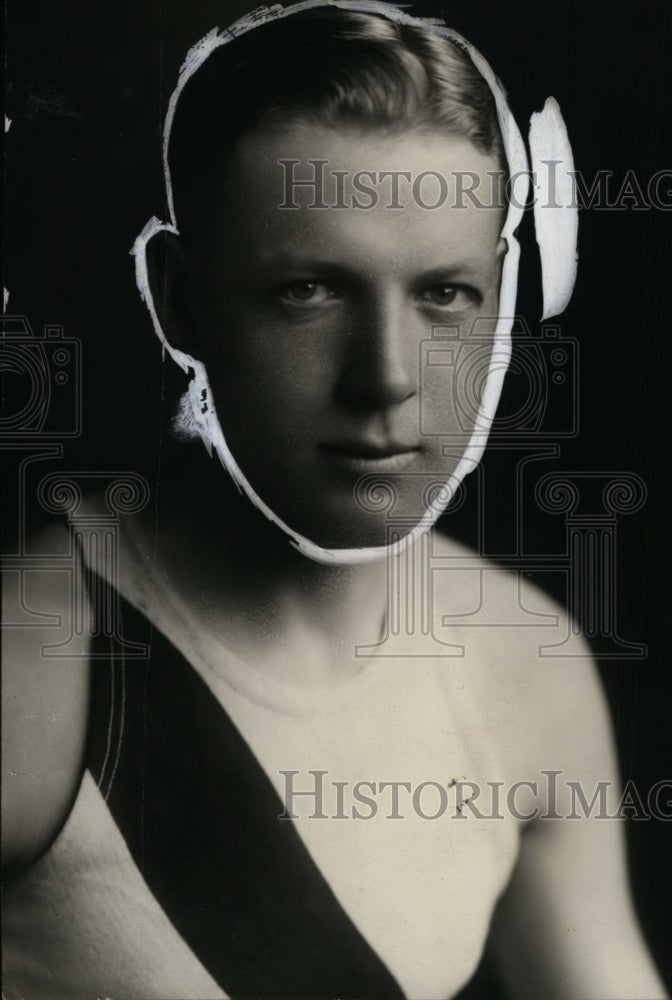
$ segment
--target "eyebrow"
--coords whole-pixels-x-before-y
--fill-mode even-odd
[[[474,259],[465,259],[445,266],[440,265],[422,273],[423,280],[436,281],[440,281],[463,276],[468,277],[480,277],[485,276],[485,271],[489,269],[483,266],[485,262]]]
[[[263,266],[268,266],[287,271],[296,271],[336,278],[359,279],[365,276],[360,269],[330,259],[297,254],[290,251],[277,253],[267,258],[261,258],[258,263]],[[412,275],[412,281],[440,282],[472,277],[486,277],[484,262],[477,259],[464,258],[458,261],[436,265],[426,270],[419,270]]]

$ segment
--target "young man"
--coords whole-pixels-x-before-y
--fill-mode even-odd
[[[126,627],[150,630],[150,659],[128,666],[103,628],[92,628],[92,682],[80,659],[44,669],[39,629],[14,633],[8,694],[17,719],[58,703],[59,728],[30,741],[14,731],[25,771],[44,771],[49,756],[48,794],[33,780],[10,788],[6,844],[27,870],[7,893],[8,969],[14,995],[174,997],[454,997],[475,970],[488,938],[502,981],[515,997],[663,997],[628,897],[620,823],[571,819],[570,787],[552,774],[590,785],[606,780],[618,799],[613,748],[603,698],[588,659],[539,663],[540,629],[474,629],[468,641],[440,620],[455,607],[474,567],[485,578],[491,607],[505,612],[518,583],[430,530],[481,445],[493,412],[492,365],[482,371],[484,338],[491,356],[501,331],[502,298],[510,293],[511,218],[491,182],[507,168],[494,98],[468,53],[433,28],[376,5],[368,12],[318,5],[260,24],[208,55],[178,100],[168,151],[175,222],[148,243],[153,315],[177,360],[195,375],[187,424],[215,450],[231,474],[187,445],[168,463],[151,512],[128,519],[118,568],[86,558],[91,593],[101,577],[119,594]],[[388,620],[400,567],[419,589],[425,546],[453,565],[426,600],[436,655],[419,654],[424,622],[395,638]],[[451,396],[423,360],[423,344],[440,328],[451,331],[465,379]],[[69,632],[71,612],[61,588],[45,577],[38,596]],[[455,205],[456,179],[468,176],[487,197]],[[525,596],[534,612],[562,616],[537,592]],[[465,646],[462,658],[441,655],[451,643]],[[440,432],[425,435],[423,418]]]

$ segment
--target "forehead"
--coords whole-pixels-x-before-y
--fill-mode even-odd
[[[313,252],[359,257],[373,254],[380,263],[388,253],[397,259],[489,255],[495,250],[504,220],[501,193],[501,170],[497,157],[482,153],[469,140],[432,131],[412,130],[399,134],[297,125],[280,133],[260,129],[241,138],[231,156],[214,168],[207,210],[208,245],[237,242],[237,252],[267,260],[279,253]]]

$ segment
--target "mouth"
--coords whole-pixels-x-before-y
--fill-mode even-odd
[[[346,441],[342,442],[320,444],[319,448],[330,460],[342,468],[360,475],[368,473],[401,471],[413,463],[421,451],[420,446],[396,442],[379,443],[363,441]]]

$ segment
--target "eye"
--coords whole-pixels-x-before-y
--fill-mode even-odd
[[[290,282],[283,286],[279,291],[280,297],[284,302],[297,306],[310,305],[320,305],[338,297],[336,291],[325,282],[315,279],[303,279]]]
[[[475,303],[476,294],[461,286],[448,283],[439,283],[428,287],[419,293],[418,298],[422,301],[443,309],[452,308],[456,311],[467,308]]]

